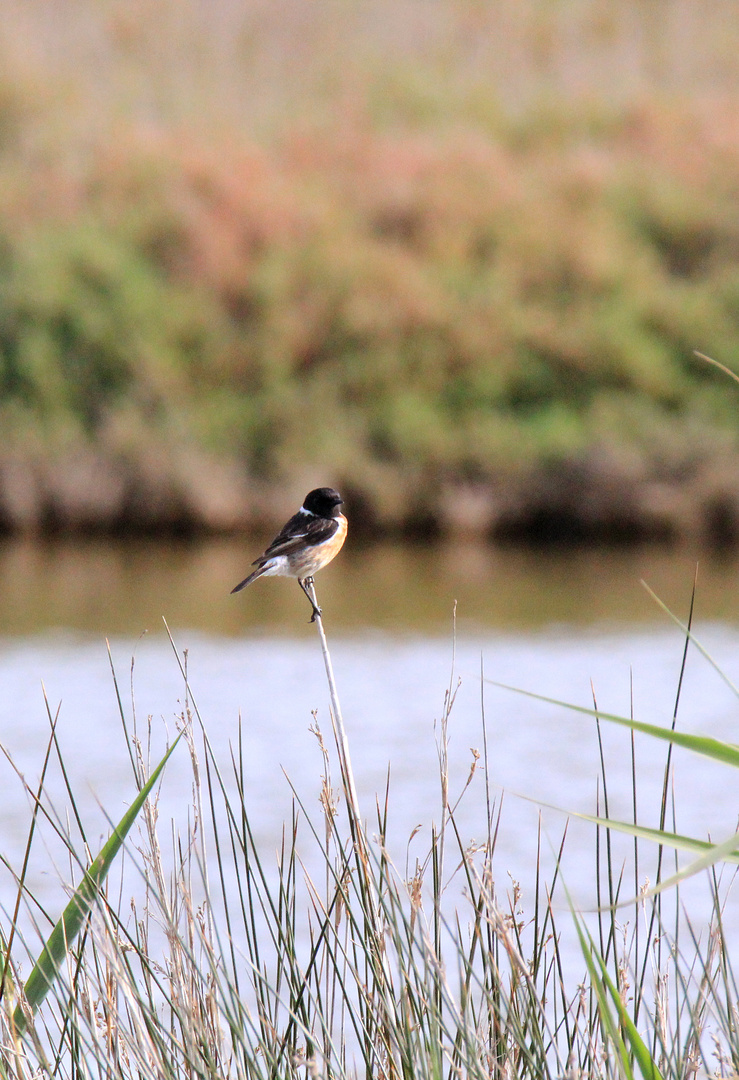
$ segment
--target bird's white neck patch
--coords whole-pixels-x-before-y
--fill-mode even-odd
[[[311,517],[316,517],[317,515],[313,512],[307,509],[302,505],[298,512],[299,514]]]

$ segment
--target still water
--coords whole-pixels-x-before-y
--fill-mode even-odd
[[[328,631],[344,636],[379,631],[389,636],[449,637],[453,601],[458,601],[458,628],[461,633],[529,634],[557,625],[573,630],[629,632],[638,627],[665,627],[665,620],[640,584],[643,579],[674,612],[686,616],[695,571],[699,566],[697,617],[739,625],[739,559],[678,548],[647,547],[624,550],[599,549],[552,551],[473,545],[381,545],[361,547],[349,542],[339,558],[317,578]],[[234,598],[229,591],[244,576],[263,543],[253,539],[170,544],[147,541],[123,543],[0,543],[0,637],[30,637],[46,631],[75,630],[95,636],[137,637],[144,631],[159,632],[163,615],[171,627],[230,637],[262,637],[273,634],[301,639],[314,637],[304,618],[305,600],[295,583],[281,579],[260,582]]]
[[[686,618],[697,563],[696,635],[728,678],[739,683],[739,564],[734,560],[678,550],[548,552],[471,547],[385,547],[348,550],[317,579],[362,807],[370,822],[389,775],[391,848],[401,873],[428,850],[432,824],[440,821],[438,726],[448,686],[459,687],[449,723],[450,797],[463,791],[475,749],[482,752],[485,719],[491,796],[504,807],[496,854],[496,884],[501,897],[517,879],[531,900],[540,816],[545,875],[568,818],[559,809],[595,813],[599,763],[593,719],[493,685],[499,683],[589,707],[595,694],[601,710],[664,725],[671,723],[685,639],[639,583],[643,578],[678,616]],[[7,544],[0,549],[0,742],[30,784],[38,781],[49,727],[44,692],[52,715],[59,711],[59,742],[93,851],[129,802],[134,790],[105,639],[109,641],[127,723],[144,731],[151,716],[154,759],[174,731],[185,702],[183,679],[161,620],[165,616],[179,651],[186,650],[191,689],[216,752],[226,769],[240,719],[252,826],[269,859],[291,814],[292,785],[317,817],[322,759],[312,727],[316,720],[329,738],[328,702],[321,657],[307,602],[295,582],[271,579],[230,597],[260,543],[217,542],[197,544]],[[734,830],[739,804],[731,771],[677,751],[674,757],[677,831],[722,841]],[[738,697],[696,648],[690,648],[679,710],[681,728],[739,742]],[[30,820],[30,803],[8,761],[0,765],[2,854],[18,869]],[[632,817],[630,734],[606,723],[603,732],[612,817]],[[592,826],[572,820],[563,875],[578,904],[593,906],[595,841]],[[639,735],[636,740],[638,819],[657,826],[666,747]],[[185,831],[192,779],[185,748],[170,761],[161,793],[161,820]],[[69,871],[57,853],[38,845],[28,883],[53,914],[61,910]],[[482,763],[456,814],[464,839],[483,839],[486,825]],[[52,763],[46,787],[62,817],[67,803],[60,769]],[[707,907],[704,885],[697,882],[687,894],[699,921]],[[0,875],[0,902],[7,913],[15,895],[9,874]],[[726,929],[739,942],[739,918],[731,904],[726,913]],[[616,849],[634,886],[628,843]],[[654,873],[645,856],[639,884]],[[456,647],[451,630],[456,599]]]

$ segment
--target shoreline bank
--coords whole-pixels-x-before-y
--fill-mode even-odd
[[[728,453],[687,463],[682,470],[650,468],[635,460],[600,454],[473,480],[442,471],[438,476],[390,470],[366,483],[348,471],[313,468],[299,476],[267,483],[249,478],[234,461],[210,458],[192,449],[178,454],[124,457],[89,448],[54,458],[15,455],[0,461],[0,534],[21,536],[86,535],[225,535],[270,533],[295,509],[311,486],[329,482],[343,493],[354,535],[367,538],[404,537],[413,540],[445,538],[552,544],[684,542],[731,547],[739,543],[739,455]]]

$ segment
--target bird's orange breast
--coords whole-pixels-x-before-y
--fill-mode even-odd
[[[348,525],[346,517],[342,514],[337,517],[338,527],[336,532],[330,542],[331,548],[330,558],[332,559],[339,551],[343,545],[347,535]]]
[[[319,544],[308,546],[289,556],[290,573],[302,579],[311,576],[328,564],[338,553],[343,545],[347,534],[347,520],[342,514],[336,518],[337,528],[331,537]]]
[[[315,554],[321,559],[316,569],[324,566],[336,556],[344,544],[347,534],[347,520],[344,515],[340,515],[336,518],[337,524],[337,529],[331,538],[323,544],[319,546]]]

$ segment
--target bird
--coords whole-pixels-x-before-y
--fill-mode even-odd
[[[335,489],[328,487],[315,488],[307,494],[300,509],[290,518],[264,552],[251,564],[258,567],[231,590],[232,594],[240,591],[259,578],[265,576],[284,576],[297,578],[299,584],[311,603],[313,610],[310,623],[322,614],[307,588],[313,585],[313,575],[325,566],[336,556],[343,545],[347,534],[347,519],[339,509],[344,500]]]

